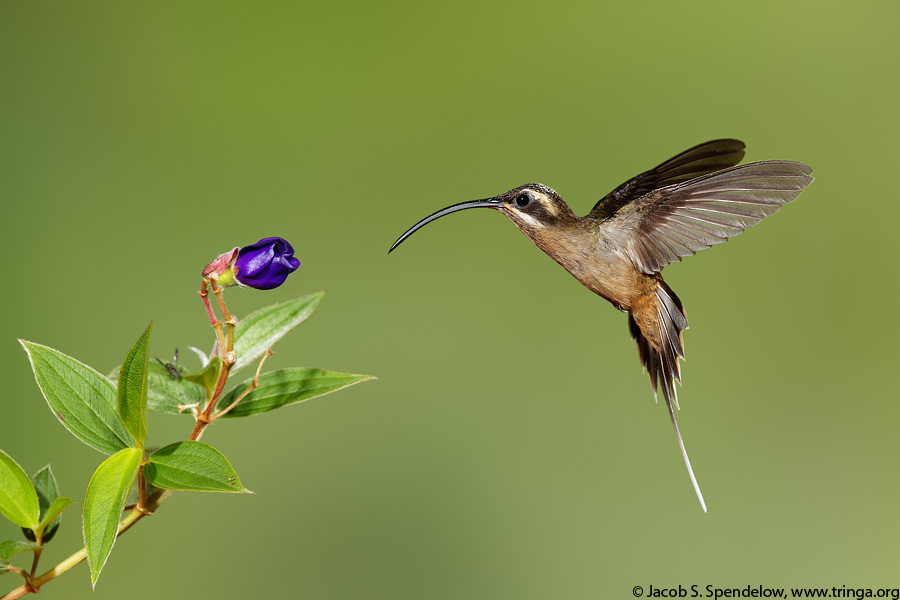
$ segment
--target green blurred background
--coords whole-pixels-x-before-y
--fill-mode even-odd
[[[103,456],[72,438],[49,414],[16,337],[51,345],[104,371],[117,364],[151,318],[155,321],[151,354],[167,359],[178,346],[186,366],[197,366],[186,345],[209,347],[213,337],[196,292],[202,267],[220,252],[274,234],[291,240],[304,266],[278,291],[229,290],[229,305],[239,316],[271,302],[328,289],[316,316],[277,346],[272,367],[300,365],[376,375],[380,379],[274,414],[217,425],[203,438],[226,453],[254,495],[237,497],[182,493],[119,541],[93,595],[84,564],[42,590],[41,598],[271,597],[397,599],[630,598],[633,586],[805,586],[898,587],[898,460],[896,223],[900,212],[891,177],[898,161],[898,3],[892,2],[623,3],[465,2],[448,3],[4,3],[0,11],[0,195],[4,206],[0,443],[30,474],[51,461],[64,493],[78,500],[42,561],[42,572],[81,546],[79,514],[86,481]],[[472,210],[431,225],[388,257],[387,248],[406,228],[436,209],[536,180],[555,187],[580,215],[619,182],[694,144],[719,136],[747,141],[747,160],[792,159],[812,164],[818,180],[796,202],[745,235],[665,271],[691,316],[679,421],[710,511],[704,516],[688,481],[665,408],[655,404],[622,314],[578,284],[498,213]],[[190,419],[153,415],[149,443],[165,444],[188,435]],[[21,583],[9,575],[0,579],[0,593]],[[18,535],[4,520],[0,540]]]

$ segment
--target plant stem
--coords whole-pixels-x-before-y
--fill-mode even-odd
[[[25,578],[26,582],[30,582],[31,578],[25,570],[20,568],[13,565],[7,565],[4,570],[7,572],[18,574],[24,578]],[[26,587],[30,584],[26,583],[24,587]],[[1,600],[5,600],[6,596]]]
[[[259,387],[258,379],[259,380],[261,369],[267,358],[274,354],[271,349],[267,349],[260,361],[255,375],[253,379],[246,389],[227,407],[218,413],[214,414],[210,419],[211,422],[223,416],[233,409],[239,403],[252,391]]]
[[[224,300],[221,299],[221,288],[217,286],[215,282],[207,278],[204,278],[199,293],[203,302],[212,326],[215,331],[218,344],[219,352],[223,353],[226,346],[225,338],[222,331],[222,323],[217,319],[215,315],[208,297],[207,286],[211,287],[219,302],[220,306],[224,306]]]
[[[208,280],[204,279],[201,285],[199,293],[202,299],[210,320],[211,324],[215,325],[217,320],[214,313],[210,302],[208,298],[207,288]]]
[[[146,507],[146,496],[145,483],[143,471],[143,464],[141,464],[138,473],[138,500],[135,508],[146,514],[148,511]],[[144,459],[142,456],[142,463]]]
[[[42,548],[39,548],[34,551],[33,561],[30,573],[30,578],[33,579],[35,575],[37,568],[38,563],[42,552]],[[44,531],[42,530],[40,531],[35,531],[35,543],[40,547],[43,543],[43,535]]]
[[[229,313],[222,294],[223,287],[213,286],[213,291],[219,304],[223,317],[223,319],[228,329],[227,334],[227,344],[225,352],[222,357],[223,361],[227,361],[226,357],[233,351],[234,339],[234,332],[236,321],[233,316]]]
[[[222,362],[222,367],[216,387],[209,401],[203,410],[199,413],[194,427],[189,439],[194,441],[199,440],[205,428],[218,417],[213,416],[215,408],[227,382],[230,370],[236,360],[233,349],[236,320],[229,312],[222,293],[223,287],[217,286],[214,281],[204,278],[201,288],[200,293],[217,337],[219,352]],[[224,323],[227,327],[227,342],[222,330],[223,322],[216,319],[208,297],[207,286],[208,284],[215,296],[222,314]]]

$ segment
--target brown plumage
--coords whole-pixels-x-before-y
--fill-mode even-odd
[[[682,332],[689,325],[681,301],[663,280],[660,271],[670,263],[733,237],[796,198],[813,179],[810,166],[791,161],[765,161],[736,166],[744,156],[744,145],[740,140],[722,139],[704,143],[683,152],[657,166],[626,181],[600,200],[585,217],[577,217],[553,189],[538,183],[522,185],[496,197],[453,205],[423,219],[400,237],[391,250],[424,225],[444,215],[470,208],[485,207],[501,211],[546,253],[591,290],[628,314],[630,334],[637,342],[641,363],[648,373],[654,393],[661,388],[692,483],[704,512],[706,507],[683,443],[673,409],[678,407],[675,382],[680,380],[680,361],[684,356]]]

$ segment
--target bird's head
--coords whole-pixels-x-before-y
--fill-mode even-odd
[[[491,208],[502,212],[522,231],[540,246],[547,232],[576,219],[570,208],[552,188],[539,183],[530,183],[512,189],[500,195],[491,198],[460,203],[440,210],[423,219],[408,230],[392,245],[389,252],[393,250],[413,233],[428,223],[448,214],[472,208]]]

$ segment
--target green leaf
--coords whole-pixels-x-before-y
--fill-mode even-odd
[[[42,541],[45,544],[51,540],[59,526],[61,521],[61,516],[58,516],[48,523],[46,517],[48,508],[60,497],[59,486],[49,464],[36,473],[31,479],[37,493],[39,501],[41,525],[44,526]],[[27,539],[32,541],[36,541],[33,529],[27,528],[23,528],[23,532]]]
[[[190,491],[225,492],[237,492],[250,493],[243,485],[228,461],[218,450],[207,444],[195,441],[183,441],[172,444],[153,453],[144,467],[144,478],[154,486],[166,489]]]
[[[186,375],[185,380],[192,382],[204,388],[206,392],[206,397],[204,401],[210,399],[215,391],[222,368],[222,360],[218,357],[212,357],[206,367],[198,373]]]
[[[324,395],[358,383],[374,379],[374,376],[333,372],[321,369],[301,368],[292,368],[267,373],[259,376],[259,387],[251,392],[225,416],[230,417],[241,417],[255,415]],[[221,398],[216,410],[222,410],[230,405],[249,385],[252,379],[242,383]]]
[[[147,434],[147,400],[148,380],[149,340],[152,328],[152,321],[130,350],[122,364],[117,386],[118,412],[127,430],[131,434],[138,446],[142,448]]]
[[[63,511],[74,503],[72,500],[66,497],[61,496],[61,497],[56,498],[47,510],[46,515],[43,516],[39,527],[43,527],[46,528],[49,523],[60,516]]]
[[[0,512],[11,521],[21,527],[36,528],[39,522],[39,503],[37,494],[31,481],[21,467],[4,451],[0,449]]]
[[[236,361],[230,372],[234,373],[252,363],[281,338],[311,316],[318,306],[325,293],[324,291],[260,309],[248,315],[238,322],[235,331],[234,350],[236,354]]]
[[[83,510],[83,528],[86,551],[91,573],[92,585],[95,585],[100,573],[108,558],[116,540],[118,527],[127,496],[140,467],[142,451],[135,448],[126,448],[107,458],[95,471],[88,485]]]
[[[88,366],[54,349],[23,340],[19,340],[28,355],[38,384],[51,409],[63,425],[80,440],[101,452],[110,454],[132,446],[132,439],[118,415],[117,408],[116,390],[109,380]]]
[[[176,378],[171,376],[167,369],[156,361],[151,361],[148,366],[148,382],[147,405],[149,410],[170,414],[181,414],[177,407],[182,406],[199,405],[206,401],[207,396],[203,388],[185,378]],[[121,367],[116,367],[108,376],[115,384],[119,377]],[[182,374],[187,370],[179,365],[178,370]]]
[[[43,547],[34,543],[19,541],[5,541],[0,544],[0,561],[8,562],[18,553],[26,551],[32,551]]]

